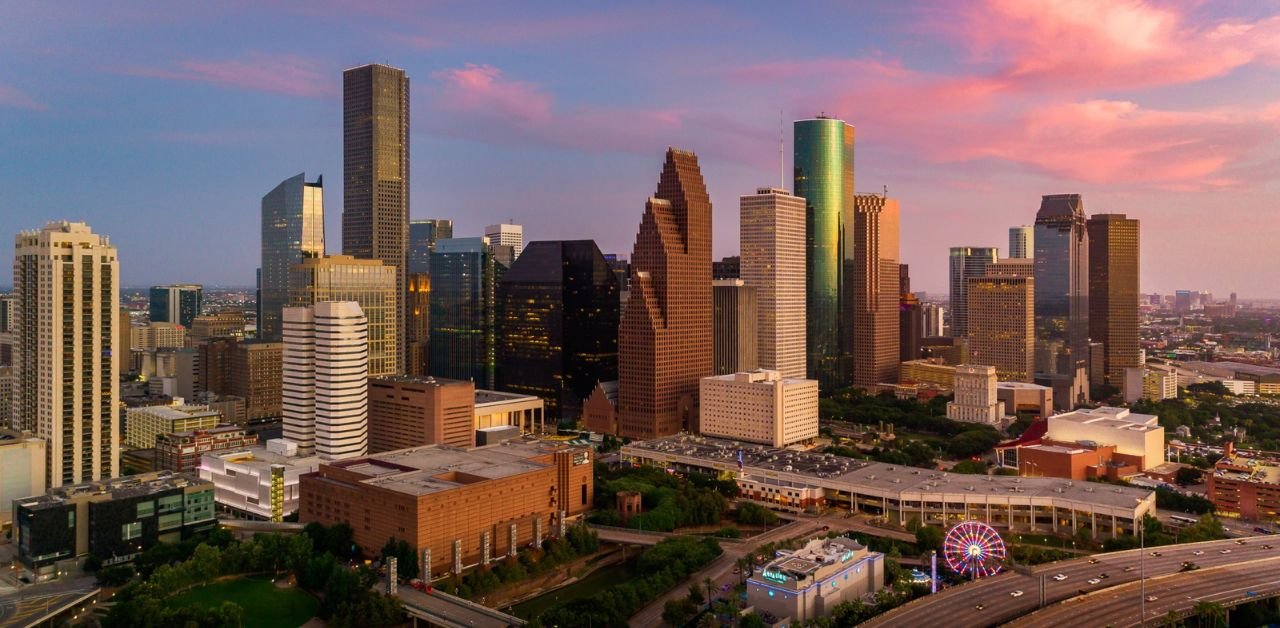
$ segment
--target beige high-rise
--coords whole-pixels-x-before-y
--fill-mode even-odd
[[[866,388],[878,384],[896,382],[899,359],[899,208],[898,201],[881,195],[855,195],[851,249],[853,260],[851,301],[853,321],[852,355],[854,386]]]
[[[989,276],[969,278],[967,286],[969,362],[993,366],[1000,381],[1033,382],[1035,372],[1034,277]]]
[[[805,219],[805,200],[779,188],[759,188],[755,195],[741,196],[740,203],[741,280],[757,290],[757,341],[758,363],[761,368],[780,371],[785,379],[804,378],[806,374]]]
[[[48,488],[119,476],[119,376],[117,359],[120,318],[119,293],[119,267],[116,251],[107,238],[93,233],[85,222],[49,222],[43,229],[20,232],[15,241],[14,292],[17,296],[14,320],[13,411],[14,425],[46,439],[46,475]]]
[[[399,310],[399,294],[396,269],[376,259],[358,259],[344,255],[333,255],[320,258],[307,259],[292,268],[289,282],[291,307],[304,307],[327,301],[355,301],[368,320],[369,377],[381,377],[399,374],[401,357],[397,333],[397,314]]]

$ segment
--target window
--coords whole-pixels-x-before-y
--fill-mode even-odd
[[[134,522],[130,523],[122,524],[122,540],[131,540],[140,537],[142,533],[142,526],[141,522]]]
[[[148,500],[149,501],[139,502],[136,504],[137,512],[136,518],[151,517],[154,513],[155,502]]]

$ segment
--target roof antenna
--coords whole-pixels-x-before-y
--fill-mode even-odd
[[[779,114],[779,146],[780,180],[779,190],[785,190],[785,158],[784,156],[785,148],[783,112],[780,107]]]

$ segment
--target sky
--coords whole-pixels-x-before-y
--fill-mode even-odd
[[[0,258],[11,258],[14,233],[57,219],[84,220],[118,246],[124,286],[177,282],[251,286],[259,259],[260,197],[298,172],[324,176],[328,250],[341,252],[341,70],[375,61],[404,68],[411,80],[411,217],[454,219],[456,236],[479,235],[486,224],[509,220],[525,225],[526,240],[592,238],[604,252],[629,255],[647,197],[654,191],[667,145],[697,152],[714,208],[714,253],[717,258],[738,252],[738,196],[778,183],[791,164],[791,121],[826,113],[856,126],[856,189],[901,199],[902,252],[917,290],[944,292],[950,246],[1007,246],[1007,227],[1032,222],[1043,194],[1081,193],[1088,213],[1125,213],[1142,221],[1142,291],[1167,293],[1182,288],[1253,297],[1280,297],[1280,1],[1146,2],[1134,0],[982,0],[802,2],[370,2],[342,0],[283,2],[36,2],[0,0]]]

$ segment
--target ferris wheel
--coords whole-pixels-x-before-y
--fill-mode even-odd
[[[1002,562],[1006,556],[1006,547],[1001,537],[990,525],[976,521],[965,521],[954,526],[946,534],[943,545],[943,554],[948,567],[956,573],[973,578],[979,578],[994,575],[1000,571]]]

